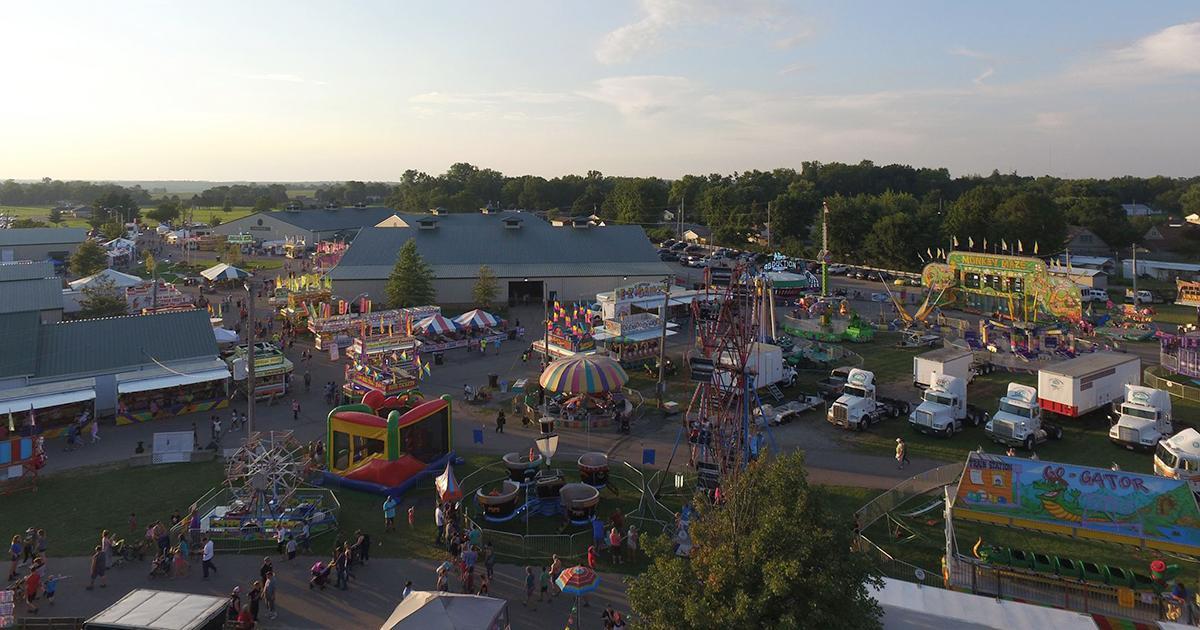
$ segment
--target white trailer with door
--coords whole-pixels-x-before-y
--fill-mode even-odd
[[[1124,399],[1126,385],[1140,385],[1141,367],[1139,358],[1133,354],[1106,352],[1097,352],[1087,354],[1041,369],[1038,374],[1038,402],[1042,409],[1068,417],[1079,417]]]
[[[965,383],[971,381],[973,356],[971,351],[951,346],[948,346],[918,355],[913,358],[913,386],[924,389],[934,383],[938,375],[960,378]]]

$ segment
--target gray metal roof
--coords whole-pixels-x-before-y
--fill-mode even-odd
[[[7,313],[29,311],[37,312],[45,310],[63,309],[62,281],[58,278],[52,277],[0,282],[0,313]]]
[[[531,277],[642,275],[667,275],[670,269],[662,262],[640,226],[613,225],[582,228],[552,226],[532,213],[438,214],[436,229],[364,227],[330,276],[334,280],[382,279],[388,277],[401,248],[408,239],[414,239],[419,252],[438,278],[474,278],[482,264],[490,266],[498,277]],[[398,215],[411,225],[430,215]],[[519,228],[505,227],[514,218],[522,219]]]
[[[218,357],[218,350],[207,311],[196,309],[187,311],[74,321],[42,326],[40,331],[36,374],[38,378],[74,374],[88,374],[100,372],[118,372],[148,364]]]
[[[391,208],[378,207],[356,208],[346,208],[302,210],[287,210],[253,214],[222,224],[221,228],[238,230],[243,226],[255,225],[257,219],[266,216],[309,231],[332,231],[346,229],[356,229],[372,226],[395,213]]]
[[[82,228],[16,228],[0,230],[0,246],[39,245],[70,244],[82,243],[86,236],[86,230]]]
[[[1081,355],[1075,358],[1067,360],[1042,368],[1041,372],[1047,374],[1056,374],[1074,378],[1088,375],[1097,371],[1115,367],[1130,362],[1140,361],[1139,357],[1133,354],[1106,352],[1096,352]]]
[[[35,374],[40,320],[40,314],[32,311],[25,312],[0,313],[0,348],[4,349],[0,354],[0,379],[15,376],[27,376]]]
[[[4,282],[55,277],[54,264],[48,261],[41,261],[37,262],[21,262],[0,264],[0,282]]]

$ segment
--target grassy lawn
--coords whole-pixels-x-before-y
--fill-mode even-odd
[[[1155,312],[1153,319],[1154,323],[1179,325],[1193,323],[1197,323],[1197,310],[1195,307],[1170,304],[1153,305]]]
[[[16,206],[0,205],[0,214],[10,215],[18,219],[31,219],[40,221],[50,226],[54,226],[49,222],[50,206]],[[60,227],[74,227],[91,228],[85,219],[77,219],[64,216],[62,221],[59,224]]]

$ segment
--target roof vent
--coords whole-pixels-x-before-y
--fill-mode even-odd
[[[480,209],[481,214],[498,214],[502,212],[501,208],[490,203],[489,204],[481,208]]]
[[[506,229],[520,229],[522,225],[523,219],[516,217],[508,217],[503,220]]]
[[[431,217],[424,217],[417,220],[418,225],[419,229],[424,230],[432,230],[437,228],[438,219]]]
[[[571,223],[572,227],[579,228],[586,228],[590,227],[591,223],[589,217],[576,217],[571,219]]]

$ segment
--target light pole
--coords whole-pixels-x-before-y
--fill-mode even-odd
[[[255,413],[256,387],[255,380],[255,333],[254,322],[255,318],[254,307],[254,288],[252,282],[248,276],[244,284],[248,298],[248,318],[246,323],[247,329],[247,412],[246,432],[247,440],[253,432]]]
[[[658,377],[656,386],[657,404],[658,409],[662,409],[665,396],[665,384],[664,380],[665,364],[665,353],[667,325],[667,317],[669,306],[670,294],[672,278],[668,276],[664,281],[664,298],[661,315],[660,344],[658,362]]]

